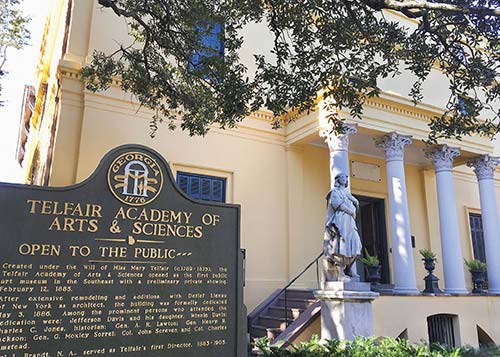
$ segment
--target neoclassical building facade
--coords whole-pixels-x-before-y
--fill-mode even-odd
[[[246,251],[245,302],[250,312],[262,313],[266,302],[311,263],[311,267],[297,279],[291,288],[306,291],[318,288],[314,262],[321,251],[326,207],[325,197],[337,173],[349,173],[349,188],[360,202],[357,223],[365,249],[380,260],[382,268],[381,295],[374,303],[375,333],[380,336],[406,337],[413,341],[433,339],[429,333],[440,316],[458,344],[480,345],[492,341],[500,345],[500,256],[499,213],[500,183],[497,168],[500,151],[496,142],[480,137],[444,141],[435,146],[425,145],[430,118],[441,113],[447,85],[438,72],[431,74],[423,103],[416,106],[407,97],[410,80],[404,76],[380,83],[384,90],[379,98],[367,100],[362,120],[352,118],[345,111],[346,125],[344,134],[334,134],[328,128],[326,106],[318,105],[318,109],[276,130],[270,128],[271,114],[264,109],[250,115],[236,129],[224,130],[214,127],[205,138],[190,137],[184,132],[161,127],[156,139],[149,138],[148,123],[152,115],[119,88],[118,78],[107,91],[95,94],[86,90],[79,77],[79,69],[89,61],[94,50],[111,51],[116,44],[128,40],[125,21],[91,1],[54,0],[48,16],[36,75],[34,108],[24,124],[19,146],[27,184],[63,186],[82,181],[91,173],[105,152],[121,144],[138,143],[152,147],[165,157],[178,180],[185,178],[185,191],[197,198],[204,198],[190,182],[205,182],[220,187],[222,194],[209,198],[242,205],[241,244]],[[444,293],[436,296],[423,294],[425,273],[419,249],[429,249],[437,255],[436,275]],[[470,274],[463,262],[476,258],[487,263],[488,293],[473,296]],[[243,48],[241,58],[248,61],[256,44],[265,48],[270,34],[256,24],[245,29],[249,46]],[[320,331],[317,316],[313,312],[294,339],[298,341]],[[357,271],[364,279],[364,267],[358,262]]]

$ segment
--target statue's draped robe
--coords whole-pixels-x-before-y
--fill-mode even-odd
[[[353,257],[361,254],[362,245],[356,225],[355,219],[345,211],[355,212],[356,208],[354,204],[348,197],[349,193],[344,189],[340,188],[334,188],[329,193],[327,197],[328,201],[327,215],[324,242],[324,253],[328,258],[334,255],[348,257]]]

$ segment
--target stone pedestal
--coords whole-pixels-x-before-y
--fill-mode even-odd
[[[424,278],[425,284],[425,289],[421,292],[424,294],[441,294],[443,293],[441,289],[439,287],[439,278],[438,278],[431,272]]]
[[[374,335],[373,326],[373,315],[371,302],[379,296],[379,293],[370,292],[370,283],[350,282],[326,282],[324,290],[318,290],[314,292],[315,297],[321,300],[321,336],[322,340],[329,340],[333,339],[344,340],[354,340],[355,337],[360,336],[368,337]]]

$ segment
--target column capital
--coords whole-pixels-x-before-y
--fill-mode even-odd
[[[343,123],[344,133],[338,133],[334,132],[330,124],[325,128],[321,129],[319,133],[320,137],[324,138],[326,143],[327,143],[330,150],[330,152],[335,151],[348,151],[349,141],[349,136],[357,132],[357,124],[353,124]]]
[[[405,135],[399,134],[395,132],[391,132],[381,137],[375,139],[376,146],[384,149],[387,162],[392,161],[403,161],[404,155],[404,147],[412,143],[412,135]]]
[[[455,147],[450,147],[446,145],[439,145],[425,150],[425,157],[432,160],[436,172],[447,171],[451,171],[453,163],[454,158],[460,155],[460,149]]]
[[[500,164],[500,157],[493,157],[487,154],[467,162],[467,166],[473,168],[478,180],[489,179],[494,179],[494,171],[496,166]]]

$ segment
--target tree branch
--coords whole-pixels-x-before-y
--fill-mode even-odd
[[[119,16],[123,16],[128,18],[132,18],[135,20],[145,28],[149,27],[148,26],[142,19],[133,12],[132,11],[128,12],[123,9],[119,8],[115,3],[115,0],[98,0],[98,3],[104,7],[109,8],[110,8]]]
[[[466,6],[452,4],[446,3],[432,2],[424,0],[363,0],[364,3],[375,10],[390,9],[402,12],[406,15],[411,11],[411,17],[419,17],[423,15],[413,10],[429,10],[467,14],[491,15],[492,16],[500,17],[500,9],[482,7]]]

